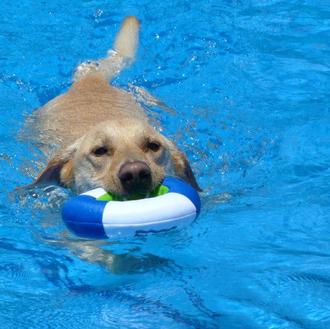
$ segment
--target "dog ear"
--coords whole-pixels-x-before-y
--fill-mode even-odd
[[[169,143],[171,144],[170,149],[171,156],[174,167],[174,171],[176,175],[186,181],[196,189],[197,191],[202,192],[202,190],[199,186],[197,182],[191,167],[187,158],[185,154],[176,147],[175,147],[173,143]]]
[[[49,161],[46,167],[38,176],[34,182],[27,187],[33,187],[39,185],[57,184],[63,186],[68,187],[72,185],[74,179],[73,166],[73,158],[79,144],[79,140],[62,152],[60,152]]]
[[[52,183],[65,186],[70,186],[73,180],[73,160],[70,158],[63,158],[58,155],[51,159],[44,170],[40,173],[36,179],[32,184],[32,186],[41,185],[47,185]]]

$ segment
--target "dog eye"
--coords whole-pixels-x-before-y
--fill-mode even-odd
[[[108,149],[105,147],[98,147],[92,151],[93,155],[97,156],[98,157],[99,157],[108,153]]]
[[[153,152],[157,152],[160,149],[161,145],[159,142],[153,141],[152,142],[148,142],[147,145],[147,149],[153,151]]]

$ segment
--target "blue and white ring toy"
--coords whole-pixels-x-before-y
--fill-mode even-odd
[[[167,177],[163,182],[161,188],[165,187],[166,193],[158,196],[136,200],[124,201],[105,201],[104,197],[107,193],[104,189],[100,188],[95,189],[70,199],[65,202],[62,212],[62,218],[69,229],[77,235],[85,238],[98,239],[112,238],[114,237],[135,235],[139,233],[157,232],[183,226],[188,224],[195,220],[200,212],[201,204],[199,196],[196,190],[191,186],[182,180],[177,178]]]

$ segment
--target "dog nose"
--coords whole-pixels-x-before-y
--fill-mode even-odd
[[[127,162],[122,165],[119,171],[118,176],[125,191],[129,193],[145,192],[149,190],[151,186],[151,171],[149,166],[145,162],[139,161],[132,162]]]

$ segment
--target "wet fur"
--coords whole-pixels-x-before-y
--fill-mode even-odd
[[[165,175],[172,175],[180,177],[199,189],[188,160],[184,154],[169,140],[152,128],[143,109],[130,93],[110,85],[109,82],[123,69],[134,61],[138,40],[139,28],[140,24],[135,17],[127,17],[124,21],[115,41],[114,50],[110,50],[107,57],[96,62],[83,63],[78,67],[74,77],[74,83],[66,93],[57,97],[35,112],[31,118],[36,136],[46,155],[50,157],[48,145],[55,145],[58,153],[50,159],[44,171],[40,173],[33,185],[56,183],[74,189],[79,193],[95,187],[102,187],[111,192],[120,195],[125,194],[118,178],[118,170],[126,161],[142,161],[148,164],[152,173],[152,188],[156,187],[161,182]],[[101,146],[106,147],[109,152],[101,157],[95,157],[92,151]],[[146,147],[150,141],[156,141],[162,146],[158,152],[153,152]]]

